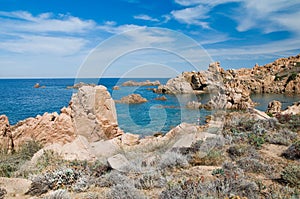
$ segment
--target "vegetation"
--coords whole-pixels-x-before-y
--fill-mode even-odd
[[[41,145],[38,143],[34,141],[30,141],[26,143],[19,149],[21,150],[15,151],[11,154],[1,153],[0,158],[0,176],[3,177],[12,177],[16,171],[18,171],[25,162],[30,160],[37,151],[41,149]]]

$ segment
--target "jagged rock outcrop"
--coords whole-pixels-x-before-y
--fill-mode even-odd
[[[98,141],[102,139],[110,139],[118,136],[124,133],[118,127],[117,117],[114,100],[111,97],[106,87],[102,86],[90,87],[92,86],[84,86],[79,89],[78,93],[74,94],[70,103],[70,106],[72,110],[72,116],[76,135],[81,135],[87,138],[89,142],[94,142]]]
[[[86,140],[91,143],[101,140],[111,139],[119,136],[123,134],[123,131],[118,127],[117,116],[114,102],[105,86],[81,86],[77,93],[73,94],[69,107],[61,109],[61,113],[46,113],[43,115],[21,121],[15,125],[10,127],[7,119],[4,118],[2,123],[6,125],[6,130],[1,130],[1,132],[6,132],[6,137],[8,140],[11,130],[11,136],[14,143],[5,145],[12,146],[17,150],[25,141],[34,140],[39,142],[45,146],[48,146],[55,143],[57,144],[64,145],[72,142],[79,136],[85,137]],[[1,140],[4,142],[5,138]]]
[[[179,77],[173,78],[167,81],[166,85],[161,85],[157,87],[159,88],[152,90],[157,93],[170,94],[177,94],[192,93],[193,91],[193,89],[190,83],[186,81],[186,79],[182,76],[177,76]]]
[[[160,82],[157,80],[152,82],[148,80],[147,80],[143,82],[138,82],[130,80],[125,82],[121,85],[124,86],[156,86],[160,85]]]
[[[280,102],[276,100],[272,100],[274,101],[269,102],[266,113],[273,114],[271,115],[276,115],[276,114],[281,112],[281,108],[282,106],[281,102]]]
[[[186,108],[191,109],[200,109],[202,106],[201,102],[193,101],[191,101],[186,104]]]
[[[5,115],[1,115],[0,118],[0,149],[4,152],[8,152],[8,153],[12,151],[13,147],[13,142],[12,135],[8,118]]]
[[[49,145],[53,143],[57,143],[64,144],[72,141],[75,137],[75,132],[73,123],[70,114],[71,110],[67,108],[63,108],[61,114],[53,113],[46,113],[42,116],[38,116],[35,118],[29,118],[25,120],[21,121],[14,126],[11,127],[12,132],[13,136],[13,141],[16,148],[18,148],[24,143],[28,141],[33,140],[37,141],[44,145]]]
[[[130,94],[130,95],[123,97],[119,100],[115,100],[117,104],[118,103],[131,104],[136,104],[143,103],[147,102],[147,99],[142,97],[140,94]]]

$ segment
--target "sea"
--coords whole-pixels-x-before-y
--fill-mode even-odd
[[[67,87],[79,82],[94,83],[100,84],[107,87],[113,99],[118,100],[123,97],[133,93],[139,94],[149,101],[141,104],[116,104],[117,115],[120,128],[127,132],[138,134],[142,136],[152,135],[155,133],[165,133],[182,122],[194,123],[199,124],[204,124],[206,116],[211,114],[211,112],[203,109],[199,110],[190,110],[185,107],[187,102],[197,100],[205,104],[210,98],[210,94],[191,95],[187,94],[183,95],[166,95],[167,101],[156,100],[163,94],[156,94],[151,90],[157,86],[129,87],[124,87],[120,85],[124,82],[130,80],[139,81],[137,82],[148,80],[152,81],[159,80],[162,84],[166,83],[168,79],[164,78],[149,79],[139,78],[121,78],[81,79],[81,80],[69,78],[70,79],[0,79],[0,115],[4,114],[8,116],[11,126],[29,117],[35,117],[38,115],[42,115],[46,112],[50,113],[55,112],[59,113],[61,108],[68,106],[73,93],[77,93],[77,89],[68,89]],[[260,104],[255,108],[265,111],[269,102],[273,100],[278,100],[282,102],[283,108],[293,104],[293,102],[300,101],[300,95],[270,94],[255,94],[251,96],[252,100]],[[39,83],[44,88],[34,88],[35,83]],[[121,88],[118,90],[111,89],[117,85]]]

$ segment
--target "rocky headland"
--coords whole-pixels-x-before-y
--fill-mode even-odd
[[[188,108],[194,109],[204,106],[216,109],[204,125],[182,123],[164,135],[158,133],[154,136],[141,137],[137,135],[123,132],[118,126],[115,104],[105,86],[90,86],[82,85],[72,97],[68,107],[62,108],[60,113],[49,113],[22,121],[11,127],[6,116],[0,116],[0,143],[1,151],[0,174],[5,178],[0,178],[0,196],[10,198],[151,198],[196,198],[200,196],[214,198],[299,198],[300,178],[300,101],[282,111],[279,101],[271,101],[266,113],[255,109],[249,93],[256,91],[263,92],[277,92],[277,89],[268,89],[274,85],[263,82],[257,83],[259,79],[253,71],[259,72],[261,78],[267,78],[266,72],[269,65],[233,71],[224,71],[217,62],[210,65],[207,72],[186,72],[176,78],[169,80],[167,84],[159,87],[156,92],[168,94],[210,92],[217,94],[205,105],[195,102],[188,103]],[[269,66],[279,70],[272,73],[281,77],[287,75],[281,70],[288,66],[290,71],[296,72],[299,56],[280,60]],[[283,92],[289,92],[288,83],[295,85],[294,93],[296,93],[299,73],[294,77],[286,76],[275,80],[285,84]],[[246,77],[254,78],[256,86],[245,84]],[[225,111],[221,109],[243,109],[247,111]],[[131,96],[125,103],[136,97]]]
[[[147,80],[143,82],[138,82],[130,80],[125,82],[121,85],[124,86],[156,86],[160,85],[160,82],[157,80],[152,82],[149,80]]]
[[[261,66],[256,65],[251,69],[244,68],[235,70],[231,69],[229,70],[225,70],[221,67],[219,62],[211,63],[209,66],[207,71],[191,72],[184,72],[175,78],[171,79],[164,85],[160,85],[154,92],[167,94],[202,93],[216,93],[210,102],[203,106],[204,108],[211,109],[245,109],[254,107],[255,103],[251,100],[250,95],[252,93],[277,93],[300,94],[300,55],[285,58],[281,58],[271,63]]]

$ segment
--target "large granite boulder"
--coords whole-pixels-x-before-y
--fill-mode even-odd
[[[4,115],[1,115],[0,118],[0,149],[5,152],[11,152],[13,148],[13,142],[12,135],[8,118]]]
[[[118,136],[124,133],[120,130],[118,126],[117,117],[114,100],[111,97],[106,87],[102,86],[97,86],[93,87],[89,86],[84,86],[79,89],[78,93],[74,94],[70,103],[70,106],[72,110],[72,116],[76,135],[81,135],[87,138],[89,142],[94,142],[98,141],[102,139],[110,139]]]

